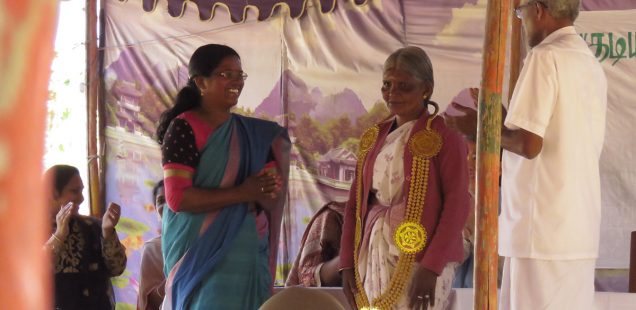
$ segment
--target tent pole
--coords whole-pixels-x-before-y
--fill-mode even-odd
[[[630,256],[629,279],[629,290],[628,288],[629,293],[636,293],[636,231],[632,231],[631,233]]]
[[[502,93],[506,47],[506,40],[510,11],[510,0],[488,0],[486,26],[486,34],[483,51],[482,80],[478,109],[477,152],[476,217],[475,281],[474,309],[484,310],[491,309],[497,309],[497,284],[498,264],[497,245],[498,223],[500,159]]]
[[[104,115],[100,113],[99,103],[100,75],[100,67],[97,30],[98,26],[97,7],[97,0],[86,0],[86,40],[87,62],[86,66],[87,104],[87,127],[88,167],[88,173],[90,197],[90,214],[96,216],[100,216],[103,212],[102,185],[103,187],[102,176],[103,160],[100,155],[100,151],[99,144],[102,138],[100,122]]]

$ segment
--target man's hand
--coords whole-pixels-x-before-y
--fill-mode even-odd
[[[451,103],[452,107],[465,115],[452,116],[444,112],[444,116],[447,126],[456,130],[469,140],[474,141],[476,140],[477,122],[477,112],[479,89],[477,88],[470,88],[469,91],[473,103],[473,107],[466,107],[458,103],[454,102]]]
[[[451,103],[452,107],[459,111],[464,113],[464,115],[452,116],[444,112],[445,121],[447,126],[458,131],[460,133],[468,140],[472,141],[476,141],[477,123],[477,110],[467,107],[455,102]]]

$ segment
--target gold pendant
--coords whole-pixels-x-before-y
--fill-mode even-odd
[[[379,134],[379,128],[377,125],[370,128],[364,132],[360,139],[359,146],[359,151],[361,154],[370,151],[371,149],[374,145],[376,141]]]
[[[396,230],[394,234],[394,240],[396,244],[401,251],[406,254],[414,254],[424,249],[427,241],[427,234],[425,229],[420,223],[412,222],[403,222]]]
[[[414,134],[411,138],[409,142],[410,150],[414,157],[430,158],[438,154],[441,149],[442,145],[442,139],[440,135],[436,132],[432,130],[422,130]]]

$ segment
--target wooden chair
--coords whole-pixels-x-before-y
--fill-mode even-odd
[[[261,310],[285,310],[292,309],[315,310],[344,310],[346,309],[337,298],[328,293],[323,291],[319,288],[308,288],[297,286],[284,288],[273,296],[258,309]]]

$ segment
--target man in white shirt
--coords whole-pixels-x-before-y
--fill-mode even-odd
[[[515,9],[515,13],[522,21],[525,36],[531,48],[524,62],[502,129],[503,162],[502,167],[502,208],[499,220],[499,252],[505,259],[500,302],[500,309],[589,309],[593,307],[595,263],[598,251],[601,212],[599,162],[604,138],[607,95],[607,82],[601,66],[572,25],[578,14],[580,0],[522,0],[522,4]],[[447,116],[447,123],[471,139],[475,138],[476,114],[474,110],[452,104],[466,115],[455,117]]]

